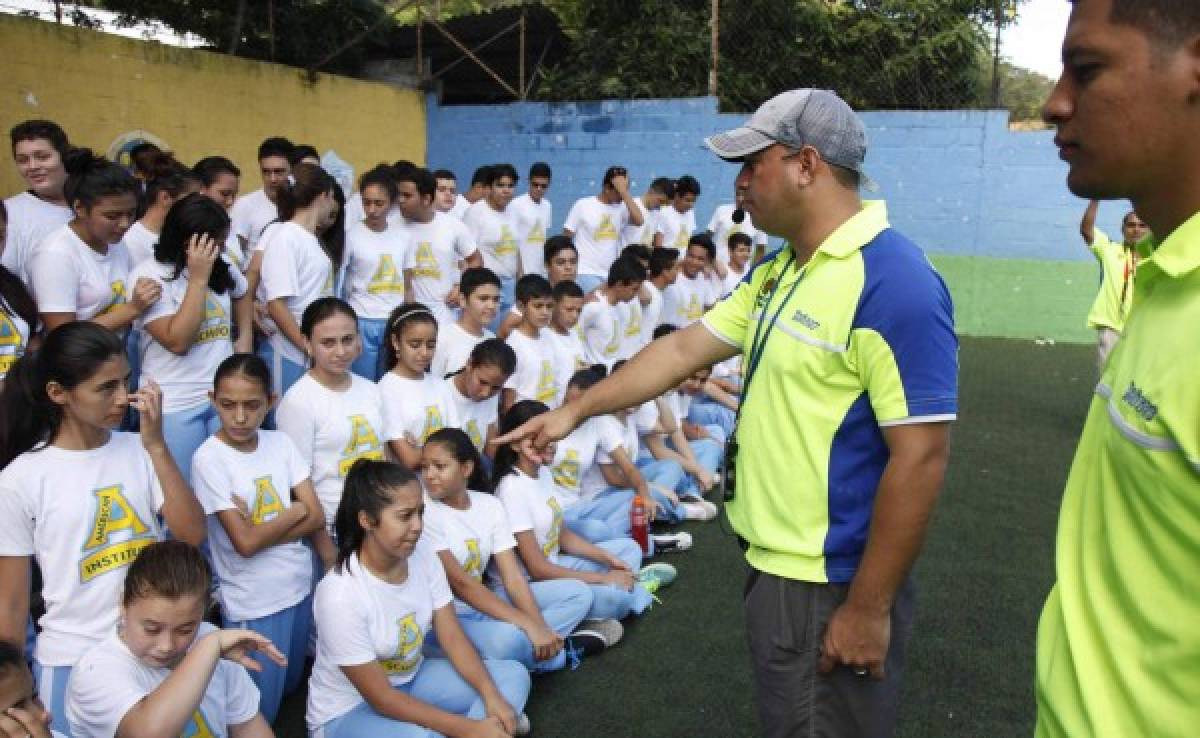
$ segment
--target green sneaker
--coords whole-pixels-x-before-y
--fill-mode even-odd
[[[655,562],[645,566],[639,571],[638,580],[647,591],[653,595],[660,589],[669,585],[675,581],[677,574],[675,567],[667,563],[661,562]]]

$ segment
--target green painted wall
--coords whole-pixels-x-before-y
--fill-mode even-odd
[[[930,254],[930,258],[949,286],[955,303],[957,329],[963,335],[1020,338],[1049,338],[1059,342],[1087,343],[1094,340],[1094,332],[1086,326],[1086,317],[1099,286],[1099,270],[1095,262],[1006,259],[940,254]]]

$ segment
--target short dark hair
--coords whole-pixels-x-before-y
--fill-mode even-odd
[[[639,262],[634,259],[626,257],[622,257],[615,260],[608,270],[607,284],[611,287],[621,284],[629,284],[644,281],[646,277],[646,271]]]
[[[58,124],[48,120],[34,119],[15,124],[10,130],[10,136],[11,146],[14,153],[17,144],[22,141],[41,140],[48,140],[61,156],[66,154],[70,147],[66,133]]]
[[[628,170],[623,166],[615,165],[609,167],[605,172],[602,182],[602,187],[606,187],[611,186],[613,178],[617,176],[624,176],[628,177]]]
[[[650,277],[656,277],[660,275],[678,261],[680,254],[679,250],[674,248],[660,248],[652,250],[649,261],[649,266],[648,271]]]
[[[434,174],[427,169],[420,167],[413,167],[408,169],[394,170],[396,183],[406,182],[410,182],[414,184],[419,195],[433,197],[436,193],[436,180]]]
[[[552,171],[548,163],[541,161],[539,161],[530,166],[528,177],[531,179],[535,177],[543,177],[548,179],[552,179]]]
[[[560,234],[551,237],[546,240],[543,247],[544,255],[544,262],[548,264],[560,251],[569,249],[573,251],[578,255],[578,251],[571,238]]]
[[[658,177],[651,182],[649,190],[660,194],[669,199],[673,198],[675,194],[675,186],[674,181],[666,177]]]
[[[699,196],[701,192],[700,184],[695,178],[690,175],[684,175],[674,182],[674,197],[680,197],[689,194]]]
[[[747,234],[739,231],[731,234],[727,240],[727,246],[731,251],[738,245],[743,245],[749,248],[753,249],[753,239]]]
[[[709,260],[715,259],[716,253],[716,247],[711,237],[706,233],[693,234],[689,239],[688,244],[689,249],[695,245],[701,246],[706,250]]]
[[[631,243],[623,248],[620,253],[620,257],[626,257],[633,258],[641,262],[649,262],[651,250],[648,246],[640,243]]]
[[[289,157],[289,161],[293,166],[300,163],[306,158],[314,158],[320,161],[320,154],[314,146],[307,144],[296,144],[293,148]]]
[[[211,186],[220,174],[227,173],[240,178],[242,172],[231,160],[223,156],[211,156],[200,159],[192,169],[205,187]]]
[[[469,355],[468,364],[473,367],[489,365],[499,368],[504,375],[511,375],[515,371],[517,359],[515,352],[507,343],[500,339],[493,337],[476,344]]]
[[[582,298],[585,296],[581,287],[573,280],[563,280],[554,285],[552,292],[552,297],[556,302],[566,297],[577,298]]]
[[[446,169],[438,169],[432,172],[435,180],[451,180],[457,182],[457,177],[453,171]]]
[[[551,298],[554,293],[548,279],[537,274],[528,274],[521,277],[517,282],[515,290],[516,301],[520,304],[524,304],[534,299],[545,298]]]
[[[64,189],[64,195],[69,206],[73,207],[77,202],[89,209],[102,197],[129,194],[137,196],[140,188],[136,180],[122,167],[84,148],[77,148],[69,151],[64,158],[64,167],[68,175]]]
[[[394,201],[397,195],[396,172],[393,167],[386,164],[380,164],[365,172],[359,179],[359,192],[362,193],[370,184],[382,187],[387,194],[389,199]]]
[[[292,152],[295,148],[291,141],[283,137],[269,137],[262,142],[258,149],[258,160],[260,161],[269,157],[282,157],[290,161]]]
[[[1142,31],[1156,44],[1174,48],[1200,33],[1200,4],[1192,0],[1112,0],[1110,19],[1113,23],[1132,26]]]
[[[652,338],[656,340],[670,334],[678,329],[674,324],[664,323],[657,326],[652,333]]]
[[[515,185],[519,179],[517,171],[513,165],[506,163],[493,165],[490,169],[490,175],[488,181],[486,182],[489,186],[493,185],[504,177],[510,177]]]
[[[486,285],[492,285],[502,290],[502,284],[500,279],[491,269],[484,267],[471,267],[462,272],[459,284],[460,293],[464,298],[468,297],[477,289]]]
[[[492,180],[491,175],[491,171],[492,167],[488,165],[484,165],[477,168],[473,174],[471,181],[471,186],[478,185],[490,185]]]

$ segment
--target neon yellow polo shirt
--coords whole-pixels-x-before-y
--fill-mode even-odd
[[[748,355],[758,321],[768,321],[786,300],[747,393],[737,434],[739,449],[736,497],[726,506],[734,528],[750,545],[746,558],[754,568],[786,578],[818,582],[849,582],[857,569],[865,545],[877,487],[889,457],[881,429],[889,425],[953,420],[957,411],[957,346],[949,291],[919,248],[889,227],[883,202],[871,203],[831,234],[806,266],[789,266],[789,248],[763,260],[727,298],[715,305],[702,322],[715,335]],[[802,279],[788,301],[790,287]]]
[[[1095,229],[1092,243],[1089,247],[1100,264],[1102,275],[1100,288],[1087,318],[1089,328],[1110,328],[1121,333],[1133,302],[1136,270],[1140,260],[1150,255],[1151,251],[1144,241],[1129,249],[1121,242],[1112,242],[1100,229]]]
[[[1057,535],[1055,582],[1040,619],[1037,644],[1037,735],[1046,738],[1062,736],[1192,738],[1200,734],[1200,217],[1198,213],[1172,233],[1138,269],[1135,306],[1097,386],[1066,486]]]

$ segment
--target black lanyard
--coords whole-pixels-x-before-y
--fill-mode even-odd
[[[767,342],[783,310],[792,298],[797,288],[805,275],[806,270],[800,272],[778,307],[767,322],[765,330],[762,318],[757,322],[747,358],[746,367],[743,377],[741,397],[735,419],[735,429],[741,412],[747,400],[751,382],[756,374],[764,354]],[[789,268],[795,261],[794,251],[784,266],[782,273],[770,290],[762,309],[762,317],[766,317],[781,283]]]

